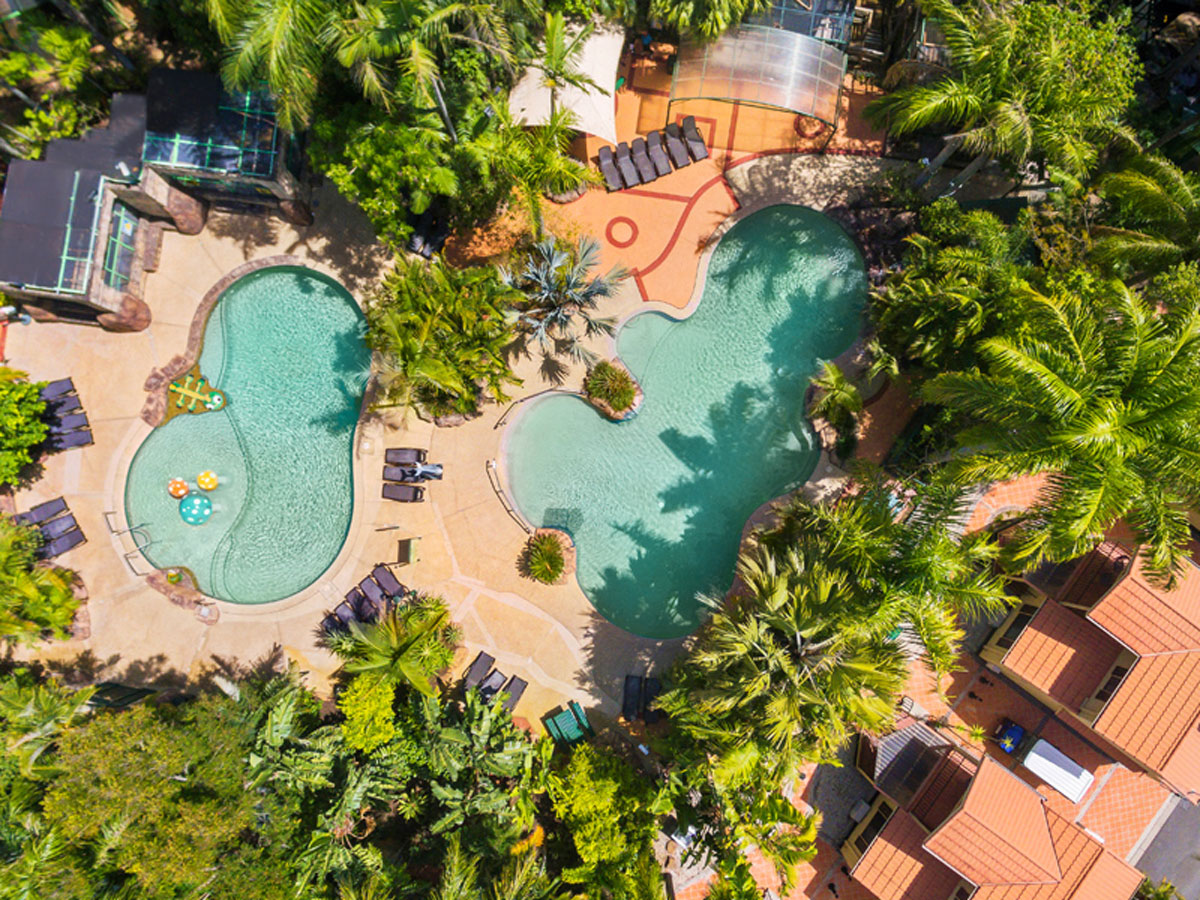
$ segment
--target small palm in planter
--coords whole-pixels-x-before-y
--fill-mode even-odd
[[[554,533],[542,533],[532,537],[526,546],[522,561],[523,574],[539,582],[552,585],[562,577],[565,567],[565,559],[561,542]]]
[[[636,385],[628,372],[605,361],[601,361],[596,364],[588,374],[585,383],[585,389],[589,397],[603,401],[616,413],[625,412],[632,407],[636,398]]]

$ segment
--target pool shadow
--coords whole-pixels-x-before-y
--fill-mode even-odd
[[[365,323],[357,327],[349,328],[332,335],[334,351],[333,367],[336,374],[330,390],[340,397],[340,402],[323,414],[310,418],[310,423],[333,434],[340,435],[352,430],[358,422],[363,406],[363,399],[370,368],[370,352],[364,343]]]

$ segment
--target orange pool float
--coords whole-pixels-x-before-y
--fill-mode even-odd
[[[167,487],[168,493],[173,497],[177,499],[181,498],[187,495],[191,491],[188,485],[182,478],[173,478],[169,480]]]
[[[218,486],[219,482],[217,474],[211,470],[207,470],[197,475],[197,483],[200,488],[206,491],[210,491],[214,489]]]

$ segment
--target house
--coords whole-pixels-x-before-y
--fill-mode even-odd
[[[912,716],[901,717],[893,731],[879,737],[861,735],[855,762],[879,792],[841,848],[854,882],[879,900],[1125,900],[1131,900],[1143,878],[1140,872],[1106,847],[1101,839],[1048,802],[1048,797],[992,756],[977,752],[956,739],[952,730],[935,728]]]
[[[202,230],[210,204],[245,211],[275,212],[300,225],[312,220],[300,193],[301,158],[297,146],[277,129],[271,99],[263,93],[226,92],[215,76],[201,72],[159,69],[151,73],[146,96],[122,94],[113,97],[109,122],[78,139],[50,141],[43,160],[16,160],[10,165],[0,210],[0,291],[22,304],[34,319],[87,322],[117,331],[141,330],[150,322],[150,311],[142,298],[143,274],[156,268],[161,229],[169,227],[190,235]]]

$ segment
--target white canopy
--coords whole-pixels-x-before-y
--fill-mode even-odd
[[[617,140],[615,118],[615,103],[612,92],[616,79],[624,38],[623,29],[610,29],[595,30],[584,43],[580,53],[578,67],[580,72],[591,80],[598,87],[578,88],[568,85],[558,91],[559,107],[571,110],[575,116],[577,129],[616,144]],[[550,116],[550,90],[542,83],[544,74],[531,66],[509,94],[509,109],[514,119],[530,126],[544,124]],[[578,25],[573,33],[578,34]]]

